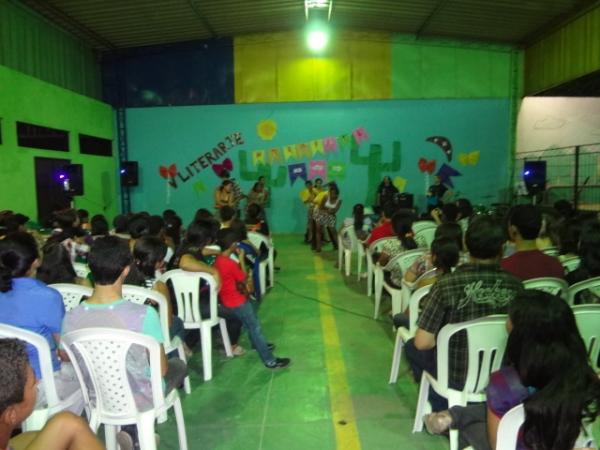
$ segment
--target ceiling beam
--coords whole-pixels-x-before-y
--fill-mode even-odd
[[[209,31],[211,39],[212,38],[218,37],[214,29],[210,24],[203,13],[200,11],[199,7],[195,4],[194,0],[187,0],[187,1],[189,5],[192,9],[197,18],[198,18],[204,27]]]
[[[437,4],[435,6],[431,11],[429,14],[421,24],[417,30],[415,34],[416,38],[420,37],[435,15],[448,1],[449,0],[438,0]]]

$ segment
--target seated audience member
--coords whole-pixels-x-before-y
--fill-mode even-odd
[[[55,227],[52,233],[54,239],[66,247],[69,252],[72,261],[74,262],[79,259],[86,260],[89,247],[84,241],[86,233],[81,229],[79,217],[76,210],[72,209],[65,209],[53,213]]]
[[[502,259],[501,264],[502,268],[524,281],[532,278],[547,277],[564,278],[564,269],[557,258],[545,254],[537,249],[536,242],[542,223],[542,215],[536,207],[531,205],[519,205],[512,208],[508,217],[508,234],[510,241],[514,242],[516,251],[510,256]]]
[[[247,208],[246,213],[246,217],[245,221],[246,227],[248,231],[257,232],[266,236],[270,235],[269,227],[264,217],[263,210],[261,206],[254,203],[250,203]]]
[[[169,247],[174,251],[180,246],[183,231],[182,228],[182,221],[179,216],[176,215],[165,218],[165,241]]]
[[[89,212],[84,209],[80,209],[76,211],[79,218],[79,220],[80,226],[82,230],[89,231],[90,229],[89,216]]]
[[[30,218],[20,213],[12,214],[6,216],[3,221],[4,226],[5,230],[5,234],[10,234],[16,232],[27,232],[26,225]]]
[[[41,263],[37,270],[37,279],[46,284],[66,283],[77,284],[84,286],[91,286],[91,283],[85,278],[78,277],[73,267],[70,256],[66,248],[61,244],[50,238],[42,248],[42,258]]]
[[[170,218],[173,217],[177,216],[177,214],[175,210],[171,209],[165,209],[162,214],[163,219],[166,221]]]
[[[352,217],[345,218],[343,222],[342,226],[340,230],[344,228],[352,225],[356,236],[357,240],[364,241],[368,236],[371,230],[372,226],[372,222],[370,218],[365,216],[365,209],[363,204],[354,204],[352,211]],[[350,242],[343,241],[345,247],[350,247]]]
[[[501,226],[488,216],[479,216],[472,221],[467,231],[465,241],[470,257],[470,262],[460,266],[453,272],[442,277],[433,286],[429,295],[422,301],[422,310],[417,322],[418,328],[414,339],[409,340],[405,346],[405,352],[416,381],[420,381],[423,369],[432,374],[437,373],[436,346],[437,335],[443,326],[450,323],[460,323],[493,314],[505,313],[510,302],[523,289],[521,281],[501,269],[498,263],[502,253],[504,234]],[[465,334],[461,334],[450,341],[448,358],[449,364],[449,384],[451,388],[461,389],[464,385],[468,362],[465,356],[467,343]],[[434,412],[446,409],[446,400],[430,390],[429,398]]]
[[[553,209],[545,209],[542,213],[542,223],[538,237],[536,239],[536,244],[538,249],[543,251],[546,250],[557,250],[559,243],[558,231],[561,219]]]
[[[439,225],[443,223],[456,223],[458,219],[460,211],[457,205],[453,203],[446,203],[440,207],[432,210],[430,214],[433,220]]]
[[[429,271],[426,275],[419,278],[414,288],[415,290],[434,283],[442,276],[451,273],[453,268],[458,264],[459,260],[460,250],[455,240],[447,238],[439,238],[432,241],[430,256],[433,266],[436,270]],[[410,328],[409,312],[407,307],[407,310],[398,314],[393,317],[394,326],[397,328],[401,327]]]
[[[583,225],[582,221],[575,217],[561,221],[558,229],[559,249],[559,260],[563,261],[566,259],[578,256],[578,250],[581,232]]]
[[[122,286],[132,263],[132,256],[127,241],[114,236],[95,239],[90,251],[88,264],[95,281],[94,291],[91,297],[65,315],[62,332],[64,334],[81,329],[98,327],[122,329],[137,332],[151,337],[161,344],[161,369],[165,384],[165,395],[181,385],[187,373],[187,365],[178,358],[167,359],[162,344],[164,340],[162,333],[158,314],[152,307],[138,304],[124,300],[122,294]],[[127,359],[127,369],[130,383],[134,392],[137,406],[141,411],[152,407],[152,395],[147,362],[142,350],[132,348]],[[121,440],[126,442],[128,447],[137,440],[136,425],[125,425],[121,430],[129,436],[122,436]]]
[[[379,222],[374,228],[365,243],[365,246],[368,247],[374,242],[379,239],[387,237],[394,237],[394,232],[391,221],[392,217],[396,213],[397,209],[396,205],[392,203],[387,203],[383,206],[382,213],[382,217]]]
[[[204,208],[201,208],[196,211],[193,221],[197,221],[196,222],[200,221],[213,220],[214,216],[209,210]]]
[[[596,221],[592,221],[584,224],[581,231],[578,252],[580,259],[579,267],[565,276],[570,285],[592,278],[600,276],[600,223]],[[600,303],[600,296],[596,293],[589,290],[585,290],[576,294],[575,303]]]
[[[487,403],[472,404],[465,407],[456,406],[447,411],[429,414],[423,418],[430,433],[441,434],[450,428],[459,429],[460,449],[469,445],[479,450],[495,449],[499,421],[512,408],[522,403],[525,410],[525,421],[518,436],[517,449],[569,449],[596,448],[593,437],[581,426],[591,424],[600,412],[600,380],[590,366],[585,345],[579,333],[572,310],[564,300],[541,291],[527,290],[516,297],[509,307],[507,325],[509,335],[505,353],[504,364],[500,370],[491,374],[487,390]]]
[[[28,360],[28,356],[24,345],[21,341],[14,339],[0,339],[0,387],[0,448],[10,450],[104,450],[103,446],[96,437],[85,420],[70,413],[65,412],[59,413],[50,418],[43,428],[39,431],[21,433],[11,438],[15,431],[32,412],[37,401],[37,380]]]
[[[457,220],[462,229],[463,233],[465,233],[472,218],[474,214],[474,211],[471,202],[465,198],[461,198],[456,201],[456,205],[458,209],[458,213]]]
[[[222,248],[222,253],[216,258],[215,265],[221,277],[222,283],[219,293],[219,299],[225,311],[240,320],[246,329],[253,346],[257,351],[264,365],[270,369],[286,368],[292,361],[288,358],[278,358],[273,355],[274,345],[268,344],[262,333],[261,326],[253,307],[249,300],[246,284],[246,274],[243,267],[244,263],[244,252],[238,246],[238,239],[236,231],[231,229],[221,229],[217,235],[217,244]],[[233,253],[237,253],[240,263],[236,263],[230,257]]]
[[[149,218],[142,214],[137,214],[131,218],[128,224],[128,230],[130,238],[130,244],[132,248],[136,240],[142,237],[150,235],[150,227]]]
[[[125,281],[125,284],[130,284],[144,287],[158,292],[164,296],[167,301],[167,313],[171,339],[178,335],[183,340],[185,331],[182,319],[173,314],[172,301],[168,287],[158,279],[164,272],[166,267],[165,256],[167,253],[167,246],[159,237],[149,236],[140,238],[136,242],[133,251],[133,258],[134,262],[130,271]],[[190,348],[184,348],[187,354],[191,354]],[[146,303],[156,307],[151,300]]]
[[[129,231],[129,221],[130,219],[128,215],[124,214],[120,214],[115,216],[113,220],[113,229],[110,233],[118,237],[129,240],[130,238]]]
[[[459,262],[466,262],[468,255],[463,252],[463,234],[461,226],[456,223],[449,222],[441,224],[437,227],[434,236],[434,240],[443,239],[449,239],[454,241],[458,246],[460,253]],[[403,276],[404,281],[411,283],[416,281],[427,272],[435,268],[435,267],[432,261],[432,254],[430,250],[417,258],[409,268],[408,268]]]
[[[417,248],[417,244],[414,239],[412,231],[413,216],[411,212],[399,211],[392,218],[392,227],[397,239],[389,240],[384,243],[379,254],[375,253],[373,255],[374,262],[383,267],[387,265],[389,261],[403,252]],[[388,280],[397,287],[400,287],[402,276],[402,269],[397,265],[388,272],[386,270]]]
[[[572,218],[576,215],[576,211],[573,206],[572,203],[564,199],[562,199],[555,202],[553,206],[554,209],[562,219],[567,220]]]
[[[234,220],[236,216],[236,211],[233,207],[227,206],[222,206],[219,211],[219,219],[221,224],[221,228],[226,228],[230,227],[232,220]]]
[[[92,239],[103,236],[109,236],[109,227],[108,222],[104,216],[99,214],[92,217],[90,222],[91,228],[90,232]]]
[[[61,363],[58,352],[61,328],[65,310],[60,293],[35,278],[40,262],[35,240],[30,234],[20,232],[9,235],[0,242],[0,323],[6,324],[36,333],[44,337],[48,343],[50,349],[56,387],[60,398],[65,398],[79,390],[79,385],[71,363]],[[41,371],[36,349],[28,343],[27,350],[36,378],[41,379]],[[45,404],[45,394],[42,384],[38,384],[38,406]],[[83,411],[83,398],[81,402],[73,407],[72,412],[79,414]]]
[[[153,215],[148,218],[148,236],[156,237],[165,243],[167,246],[166,249],[166,253],[164,257],[164,262],[168,265],[174,255],[174,249],[167,244],[166,225],[164,220],[161,216],[157,215]]]

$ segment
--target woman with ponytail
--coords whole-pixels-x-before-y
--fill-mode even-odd
[[[405,251],[414,249],[418,247],[414,239],[414,235],[412,231],[412,226],[414,219],[413,213],[409,211],[400,211],[392,216],[392,228],[397,239],[390,240],[383,244],[382,249],[380,254],[374,254],[374,261],[384,267],[394,257]],[[384,274],[389,281],[400,288],[402,277],[402,272],[399,267],[394,267],[389,274]]]
[[[517,449],[546,450],[564,450],[588,448],[596,448],[588,426],[600,413],[600,380],[590,366],[585,345],[578,331],[573,313],[569,305],[562,299],[545,292],[534,290],[525,290],[510,304],[507,325],[509,333],[505,354],[505,365],[498,371],[491,374],[487,392],[487,403],[452,408],[448,411],[425,415],[424,420],[428,430],[436,434],[444,433],[449,427],[459,429],[461,441],[472,446],[477,450],[495,449],[498,424],[504,414],[523,402],[525,413],[525,421],[518,436]]]
[[[56,387],[60,398],[64,398],[80,388],[71,364],[59,361],[58,346],[65,310],[60,293],[35,278],[40,261],[36,242],[32,235],[24,232],[10,234],[0,242],[0,323],[24,329],[39,334],[47,340],[51,353]],[[42,378],[36,349],[32,346],[27,344],[27,351],[31,365],[38,380]],[[41,382],[38,386],[37,405],[45,403],[45,395]],[[83,409],[83,401],[70,410],[79,415]]]

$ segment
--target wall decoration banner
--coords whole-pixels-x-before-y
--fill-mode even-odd
[[[290,181],[290,185],[294,185],[294,183],[299,177],[304,181],[308,180],[307,179],[306,163],[297,163],[288,165],[289,177]]]
[[[327,161],[323,160],[313,160],[309,162],[309,172],[308,179],[322,178],[326,182],[327,176]]]
[[[328,166],[328,179],[333,180],[343,180],[346,175],[346,166],[345,162],[341,161],[329,161]]]

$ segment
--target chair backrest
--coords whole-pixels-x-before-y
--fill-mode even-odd
[[[422,230],[430,228],[435,229],[437,228],[437,224],[435,222],[431,221],[424,220],[422,221],[415,221],[412,225],[412,230],[415,234],[421,231]]]
[[[49,345],[45,338],[41,335],[30,331],[4,324],[0,324],[0,337],[5,338],[15,338],[25,342],[33,346],[37,351],[38,360],[42,379],[41,379],[49,409],[51,409],[59,404],[60,400],[58,396],[54,380],[54,375],[51,354]]]
[[[91,407],[98,420],[103,424],[106,420],[117,421],[136,416],[138,411],[127,368],[127,355],[134,345],[137,351],[145,351],[148,358],[150,376],[149,381],[152,393],[153,406],[156,410],[164,405],[164,398],[162,386],[160,344],[152,337],[126,330],[111,328],[85,328],[68,333],[62,337],[63,344],[72,362],[81,386],[86,403]]]
[[[93,289],[90,287],[83,286],[75,284],[65,283],[50,284],[49,286],[57,290],[61,295],[63,299],[63,303],[67,312],[76,307],[80,304],[84,297],[90,297],[93,293]]]
[[[257,250],[260,249],[261,244],[265,244],[270,254],[273,250],[273,245],[272,240],[268,237],[260,233],[248,231],[247,233],[248,239]]]
[[[168,301],[160,292],[142,287],[133,285],[123,285],[122,290],[123,299],[138,304],[146,304],[147,300],[151,300],[157,304],[163,338],[167,343],[169,340],[169,326],[168,307],[167,303]],[[165,345],[167,348],[171,346]]]
[[[435,236],[436,228],[425,228],[415,233],[415,238],[414,236],[415,241],[419,247],[428,249],[433,241]]]
[[[409,304],[409,330],[413,335],[416,331],[417,327],[417,321],[419,316],[420,310],[420,304],[423,298],[430,292],[432,285],[428,285],[414,291],[410,297]]]
[[[525,419],[524,404],[519,404],[508,411],[501,419],[498,426],[497,437],[496,450],[515,450],[517,446],[519,431]]]
[[[567,300],[570,305],[574,305],[576,295],[583,291],[588,290],[596,296],[600,297],[600,277],[595,277],[574,284],[569,287],[568,292],[568,296]]]
[[[599,370],[598,361],[600,354],[600,305],[579,305],[573,307],[573,313],[574,313],[578,329],[586,346],[591,365],[597,371]]]
[[[72,264],[76,274],[78,278],[87,278],[87,277],[90,272],[90,270],[87,264],[77,262],[73,262]]]
[[[354,229],[354,225],[349,225],[342,228],[340,232],[340,236],[341,242],[338,242],[340,245],[343,241],[344,237],[347,237],[350,242],[350,250],[353,252],[357,250],[358,246],[358,240]]]
[[[190,272],[179,269],[177,269],[166,272],[159,280],[168,285],[170,281],[173,290],[174,298],[177,304],[177,315],[183,320],[185,328],[199,328],[201,321],[210,321],[211,324],[215,325],[219,323],[217,307],[217,295],[216,282],[212,275],[202,272]],[[201,317],[200,300],[200,289],[201,281],[204,281],[209,296],[210,308],[210,317]]]
[[[560,253],[558,248],[556,247],[547,247],[547,248],[540,250],[547,255],[555,257],[558,257]]]
[[[569,273],[573,271],[579,267],[581,261],[579,256],[572,256],[561,261],[561,263],[564,268],[566,273]]]
[[[394,267],[399,267],[403,274],[407,271],[416,259],[426,253],[426,249],[421,248],[405,251],[397,255],[391,259],[386,266],[384,270],[390,270]]]
[[[366,252],[370,255],[374,254],[372,253],[380,252],[385,244],[388,242],[393,241],[399,239],[395,236],[390,236],[392,237],[387,237],[381,238],[376,240],[370,244]]]
[[[448,355],[450,337],[463,330],[467,333],[468,370],[463,391],[469,394],[481,394],[487,386],[490,373],[499,369],[504,353],[507,339],[506,320],[506,315],[493,315],[465,322],[445,325],[440,331],[437,337],[437,357],[438,381],[443,389],[448,389],[448,376],[449,368]]]
[[[567,298],[567,292],[569,288],[568,283],[564,279],[549,277],[541,277],[539,278],[535,278],[523,281],[523,285],[525,289],[534,289],[543,291],[549,293],[553,295],[557,295],[565,299]]]

